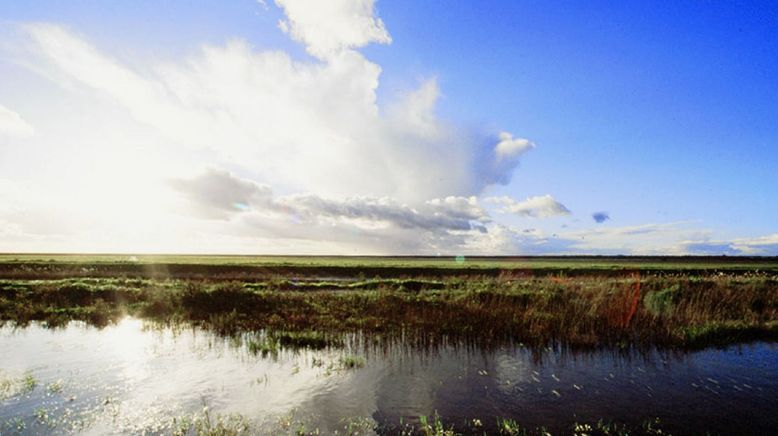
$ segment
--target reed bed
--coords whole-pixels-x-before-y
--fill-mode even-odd
[[[164,323],[187,323],[227,334],[264,329],[288,332],[282,341],[307,341],[316,346],[333,334],[356,332],[385,335],[401,334],[471,340],[483,344],[511,341],[540,346],[556,343],[584,347],[625,347],[645,345],[675,347],[699,347],[778,338],[778,277],[756,273],[690,275],[686,273],[608,276],[572,276],[554,275],[535,277],[507,273],[494,277],[420,277],[339,282],[309,280],[301,283],[282,276],[261,281],[164,280],[121,278],[76,278],[56,280],[0,280],[0,320],[20,326],[36,320],[54,328],[75,319],[101,327],[128,315]]]

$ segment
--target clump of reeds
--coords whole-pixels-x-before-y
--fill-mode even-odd
[[[250,421],[242,415],[234,414],[227,415],[221,414],[213,414],[210,410],[208,406],[204,406],[200,411],[191,415],[173,419],[171,433],[176,436],[192,435],[201,436],[233,436],[253,434],[253,429]]]
[[[365,367],[366,361],[364,357],[349,355],[344,356],[340,357],[339,362],[342,368],[347,369],[353,369]]]

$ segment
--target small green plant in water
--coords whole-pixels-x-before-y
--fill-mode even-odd
[[[527,430],[521,427],[515,420],[511,419],[498,419],[498,428],[499,434],[503,435],[512,436],[527,436],[528,434]]]
[[[281,346],[294,349],[305,348],[319,350],[332,346],[339,346],[343,344],[339,339],[330,337],[322,332],[307,330],[309,331],[289,332],[275,332],[269,335],[278,341]]]
[[[223,415],[219,414],[212,416],[208,406],[204,406],[200,413],[196,413],[191,417],[185,417],[178,420],[174,420],[172,434],[176,436],[192,435],[201,436],[234,436],[251,434],[251,426],[248,420],[244,417],[240,415]]]
[[[9,396],[13,389],[13,383],[11,379],[4,378],[0,378],[0,400],[4,399],[7,396]]]
[[[31,374],[27,374],[22,380],[22,391],[26,393],[32,392],[36,387],[38,383],[38,382]]]
[[[433,416],[431,422],[427,417],[423,415],[419,417],[420,424],[419,433],[425,436],[456,436],[453,427],[445,428],[437,412]]]
[[[350,418],[345,420],[344,431],[344,435],[355,436],[366,435],[370,434],[374,434],[375,426],[375,422],[370,418]]]
[[[57,380],[57,381],[50,383],[47,387],[48,392],[51,394],[61,393],[63,389],[63,384],[62,380]]]
[[[344,356],[340,358],[341,367],[348,369],[361,368],[365,366],[366,361],[363,357],[355,356]]]
[[[43,408],[38,408],[40,409],[35,410],[35,422],[39,425],[47,427],[50,429],[55,429],[57,422],[52,416],[47,409]]]
[[[273,356],[277,356],[279,351],[279,345],[277,341],[271,338],[268,337],[260,339],[247,339],[247,347],[250,352],[255,355],[260,354],[264,357],[266,357],[269,355]]]
[[[645,434],[650,435],[670,435],[661,428],[661,421],[659,417],[651,419],[644,422],[641,429]]]

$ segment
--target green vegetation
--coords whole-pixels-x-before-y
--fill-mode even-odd
[[[277,356],[281,349],[287,349],[296,350],[303,349],[320,350],[331,347],[340,347],[344,344],[342,338],[334,335],[311,330],[295,331],[281,331],[271,330],[271,331],[255,333],[249,333],[241,337],[237,337],[239,345],[241,341],[252,354],[260,354],[264,357],[269,356]],[[221,325],[226,322],[222,317],[219,322],[220,330],[225,328]],[[231,319],[233,311],[226,318]]]
[[[25,375],[22,381],[22,388],[23,386],[22,392],[31,392],[37,387],[38,381],[30,374],[26,374],[28,375]]]
[[[648,435],[669,435],[658,418],[649,419],[633,425],[601,420],[594,422],[575,423],[568,429],[552,433],[544,427],[526,428],[513,419],[498,418],[495,425],[483,425],[489,421],[473,419],[456,424],[446,421],[435,412],[432,416],[417,416],[414,424],[403,419],[397,424],[387,423],[379,424],[369,417],[355,417],[344,420],[340,428],[330,429],[331,434],[357,435],[384,434],[442,436],[452,436],[466,434],[493,434],[511,436],[591,435],[606,436]],[[160,434],[208,436],[230,436],[260,434],[287,435],[313,435],[326,434],[310,422],[316,417],[301,414],[295,409],[284,415],[261,424],[241,414],[226,414],[212,411],[205,401],[199,410],[170,418],[161,418],[166,421],[149,423],[151,433]],[[55,410],[42,407],[32,412],[32,417],[16,416],[0,423],[0,433],[7,434],[79,432],[88,429],[94,424],[94,417],[87,417],[82,414],[69,412],[58,416]]]
[[[288,332],[273,332],[272,334],[278,341],[281,346],[294,349],[301,348],[313,349],[317,350],[324,349],[328,347],[337,347],[342,345],[342,340],[318,331],[306,330],[308,331]]]
[[[528,430],[522,427],[514,420],[512,419],[506,419],[502,418],[498,420],[498,430],[500,434],[508,436],[528,436]]]
[[[58,380],[56,381],[48,384],[47,389],[47,391],[51,394],[58,394],[62,392],[63,388],[63,382],[62,380]]]
[[[735,274],[758,272],[772,274],[778,273],[778,258],[718,257],[617,257],[582,256],[542,257],[474,257],[452,256],[426,257],[260,256],[120,255],[95,255],[1,254],[0,259],[0,279],[48,279],[77,277],[183,279],[262,281],[272,278],[284,278],[294,280],[313,277],[346,278],[354,280],[366,277],[397,278],[467,276],[486,276],[495,277],[505,274],[540,277],[557,274],[574,275],[604,275],[611,276],[634,272],[645,274],[665,273],[704,274],[716,273]]]
[[[575,423],[569,430],[555,433],[550,432],[544,427],[530,429],[522,426],[514,420],[501,418],[497,420],[497,427],[486,428],[480,419],[472,419],[465,425],[460,426],[445,424],[436,412],[432,417],[419,416],[417,425],[401,422],[399,426],[376,426],[368,420],[350,420],[338,434],[351,435],[360,435],[377,433],[384,434],[438,436],[456,436],[466,434],[492,434],[508,436],[550,436],[554,435],[591,436],[670,435],[663,429],[659,420],[655,418],[643,421],[640,425],[633,426],[601,420],[593,423]],[[280,422],[278,426],[266,432],[272,434],[317,435],[322,433],[317,429],[306,426],[304,422],[297,420],[293,413]]]
[[[173,420],[173,429],[171,433],[175,436],[181,436],[193,434],[199,436],[230,436],[247,435],[251,434],[251,422],[243,416],[234,414],[228,415],[224,415],[220,414],[212,415],[208,406],[204,406],[200,413],[196,413],[191,416]]]
[[[447,428],[443,424],[437,412],[430,421],[426,416],[420,416],[419,418],[420,424],[418,429],[420,434],[426,436],[452,436],[456,435],[453,426]]]
[[[350,356],[342,356],[340,359],[340,363],[343,368],[347,369],[362,368],[367,363],[363,357],[348,355]]]
[[[9,377],[5,375],[0,370],[0,401],[13,396],[28,394],[34,391],[38,385],[38,380],[33,375],[28,373],[21,377],[17,378]]]
[[[736,267],[751,270],[776,270],[778,259],[769,257],[685,256],[503,256],[499,257],[479,256],[280,256],[260,255],[256,256],[244,255],[158,255],[124,254],[105,255],[99,254],[10,254],[0,254],[0,263],[30,264],[35,263],[59,264],[76,263],[84,265],[121,263],[155,265],[168,264],[216,265],[303,266],[357,266],[424,267],[445,266],[458,269],[470,267],[482,268],[493,267],[520,269],[534,266],[558,268],[598,266],[604,268],[627,266],[646,268],[682,269],[703,267],[708,268]]]
[[[540,346],[555,343],[585,347],[608,346],[626,347],[648,345],[691,347],[728,344],[752,340],[773,340],[778,338],[778,275],[755,273],[693,275],[682,273],[607,276],[591,275],[569,277],[561,274],[538,277],[505,273],[497,277],[467,276],[360,279],[340,285],[330,280],[308,279],[302,287],[286,278],[270,278],[264,281],[160,280],[137,278],[74,278],[51,280],[0,280],[0,320],[20,325],[39,320],[52,328],[77,319],[99,327],[130,315],[164,324],[186,323],[210,329],[225,335],[268,329],[272,335],[248,347],[261,354],[272,354],[277,347],[318,349],[340,345],[339,334],[358,332],[384,337],[402,334],[423,339],[447,338],[478,342],[483,346],[511,341]]]
[[[15,386],[14,380],[5,376],[0,371],[0,400],[3,400],[8,397],[13,395],[15,392],[14,386]]]
[[[643,301],[646,308],[650,313],[656,316],[670,316],[675,309],[676,305],[682,296],[679,283],[675,283],[668,288],[653,292],[646,295]]]
[[[279,351],[279,346],[277,341],[272,338],[268,337],[264,337],[259,339],[249,339],[246,343],[248,350],[253,354],[260,354],[264,357],[271,356],[276,356]]]

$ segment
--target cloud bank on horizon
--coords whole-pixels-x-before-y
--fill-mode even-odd
[[[299,0],[275,0],[285,15],[277,27],[304,47],[310,58],[300,60],[281,50],[257,50],[240,38],[221,45],[206,45],[186,58],[150,61],[107,54],[78,32],[58,23],[26,23],[18,26],[18,49],[4,53],[50,85],[52,104],[43,95],[26,115],[0,105],[0,135],[5,164],[0,175],[0,251],[187,252],[377,254],[642,254],[778,254],[778,235],[724,241],[688,222],[607,227],[608,214],[593,214],[598,227],[578,227],[575,213],[550,194],[536,193],[523,200],[489,194],[496,186],[510,184],[523,156],[537,147],[531,140],[501,129],[488,134],[444,120],[435,113],[441,91],[434,76],[385,103],[377,101],[382,69],[359,50],[369,44],[392,44],[391,33],[375,11],[374,0],[334,0],[312,3]],[[542,228],[542,222],[570,222],[557,232]],[[34,178],[19,167],[34,168]]]

